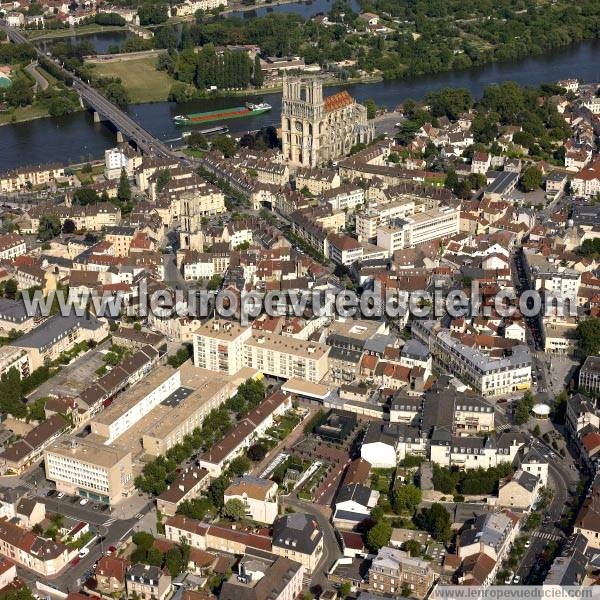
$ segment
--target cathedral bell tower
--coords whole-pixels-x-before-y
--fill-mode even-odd
[[[319,156],[324,125],[325,112],[324,105],[322,83],[317,77],[306,80],[298,77],[288,78],[284,75],[281,118],[282,148],[284,159],[291,165],[306,167],[315,167],[319,162]]]

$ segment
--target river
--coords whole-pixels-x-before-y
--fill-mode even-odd
[[[419,77],[407,80],[345,86],[359,102],[371,98],[379,105],[393,107],[407,98],[419,99],[431,91],[444,87],[462,87],[470,90],[475,96],[479,96],[487,85],[513,79],[520,84],[533,85],[576,76],[588,82],[600,80],[600,40],[563,48],[544,56],[532,57],[513,62],[491,64],[480,68]],[[34,164],[52,161],[82,161],[100,157],[105,149],[115,145],[115,134],[102,124],[94,124],[89,113],[81,112],[62,119],[47,118],[0,127],[0,169],[12,168],[25,164]],[[180,105],[165,102],[130,106],[128,110],[147,129],[162,140],[180,138],[181,132],[172,122],[173,115],[238,105],[254,97],[244,97],[200,100]],[[259,97],[273,106],[273,111],[256,117],[226,121],[232,133],[237,133],[279,123],[281,94],[268,94]],[[334,93],[339,88],[326,88],[326,94]]]

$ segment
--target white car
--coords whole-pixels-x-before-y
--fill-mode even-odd
[[[513,584],[518,585],[520,581],[520,576],[518,575],[516,575],[513,580]]]
[[[524,544],[524,546],[525,548],[529,548],[531,544],[530,540],[526,540]]]
[[[511,582],[513,578],[513,577],[512,573],[508,575],[504,581],[505,585],[509,585]]]
[[[82,498],[79,503],[82,506],[86,505],[89,501],[87,498]]]
[[[63,492],[59,492],[57,496],[58,499],[59,497],[59,499],[64,497],[65,494]]]
[[[90,551],[89,548],[85,547],[87,548],[83,548],[79,551],[78,556],[81,558],[83,558],[88,555]]]

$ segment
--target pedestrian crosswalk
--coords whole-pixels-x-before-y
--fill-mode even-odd
[[[511,425],[507,423],[499,426],[496,429],[497,433],[501,433],[510,429],[511,427]]]
[[[103,525],[108,526],[112,525],[117,519],[115,518],[111,518],[109,519],[103,523]]]
[[[136,519],[139,520],[143,518],[144,514],[142,513],[137,513],[135,516]]]
[[[561,537],[553,533],[536,531],[537,532],[533,532],[532,537],[535,537],[539,539],[550,541],[558,541]]]

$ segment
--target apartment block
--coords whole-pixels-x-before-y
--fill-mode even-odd
[[[420,245],[436,239],[448,238],[459,233],[460,227],[460,209],[452,207],[440,207],[411,215],[401,219],[391,220],[388,225],[377,227],[377,245],[387,250],[390,256],[396,251]]]
[[[124,433],[176,390],[181,386],[181,375],[179,370],[174,370],[169,366],[161,366],[141,381],[121,395],[117,401],[97,416],[91,423],[91,432],[105,438],[105,444],[110,444],[117,438]]]
[[[57,489],[66,493],[77,495],[113,505],[133,492],[133,481],[131,453],[116,446],[109,446],[83,438],[73,436],[58,441],[46,449],[44,456],[45,471],[48,479],[55,482]]]
[[[240,370],[245,364],[244,344],[252,335],[252,327],[243,327],[237,323],[226,321],[210,320],[200,326],[193,334],[194,362],[196,366],[214,371],[233,374]]]
[[[244,354],[245,364],[266,374],[286,379],[299,378],[312,382],[317,383],[323,379],[327,373],[329,368],[328,357],[330,348],[323,344],[260,332],[248,338],[244,344]]]

